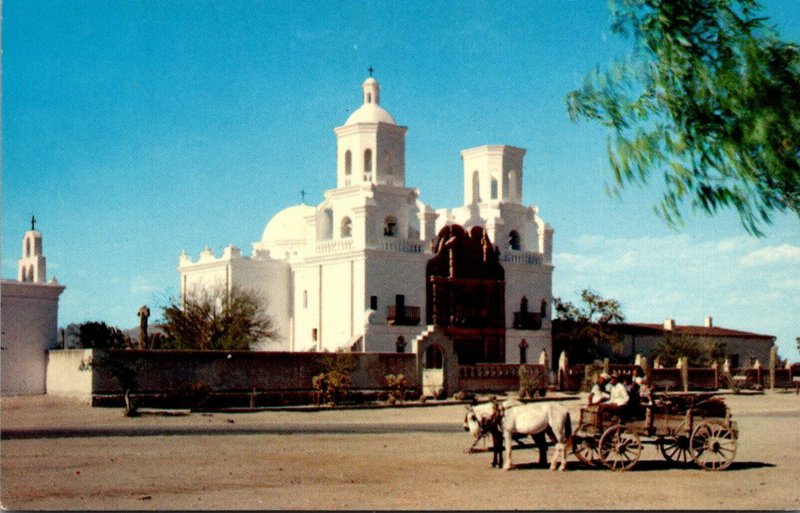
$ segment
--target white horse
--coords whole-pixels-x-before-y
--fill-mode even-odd
[[[498,419],[499,427],[503,434],[503,440],[505,448],[504,470],[508,470],[512,467],[511,452],[511,446],[512,436],[516,434],[531,435],[544,432],[556,438],[555,454],[550,466],[550,470],[556,470],[559,460],[561,464],[559,470],[566,470],[566,453],[572,432],[570,414],[562,405],[552,402],[544,402],[518,405],[506,407],[500,406],[500,415]]]
[[[502,453],[503,443],[498,421],[502,409],[524,405],[524,403],[515,399],[508,399],[499,404],[493,401],[467,407],[467,413],[464,420],[464,430],[470,432],[475,440],[469,450],[472,450],[481,438],[488,434],[492,436],[493,446],[493,457],[492,466],[503,467],[503,458]],[[531,435],[539,450],[539,465],[547,465],[547,439],[544,432],[539,432]],[[520,443],[528,434],[514,435],[514,440]],[[552,436],[554,442],[556,437]]]

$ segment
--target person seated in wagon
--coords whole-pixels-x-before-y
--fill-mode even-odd
[[[607,402],[609,406],[613,405],[613,407],[620,408],[628,404],[630,396],[624,383],[620,381],[620,377],[617,373],[613,373],[610,378],[611,387],[609,392],[610,396]]]
[[[608,382],[610,377],[608,373],[602,372],[596,377],[596,382],[590,391],[588,398],[588,405],[596,405],[608,401],[610,398],[610,383]]]

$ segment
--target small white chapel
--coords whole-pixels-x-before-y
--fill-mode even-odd
[[[445,225],[458,224],[467,229],[480,225],[499,250],[499,260],[505,271],[506,339],[505,362],[520,363],[544,350],[551,355],[550,306],[552,302],[552,228],[539,216],[537,207],[522,205],[524,148],[501,145],[488,145],[462,150],[464,205],[436,210],[420,199],[420,190],[406,185],[405,154],[406,126],[399,125],[381,103],[381,86],[371,75],[362,83],[362,103],[334,133],[337,139],[336,188],[324,191],[324,201],[315,206],[300,203],[278,212],[268,223],[249,256],[230,244],[218,256],[207,245],[196,260],[183,251],[178,260],[182,297],[202,287],[245,288],[262,296],[279,337],[252,349],[287,351],[334,351],[338,349],[377,352],[398,351],[398,340],[411,342],[426,330],[426,263],[432,258],[436,235]],[[535,328],[520,321],[529,303],[539,316]]]
[[[35,227],[36,220],[32,216],[31,227],[23,236],[21,257],[18,261],[17,280],[3,279],[0,283],[0,389],[3,396],[44,394],[46,390],[48,351],[58,346],[58,310],[59,298],[65,287],[58,284],[56,277],[46,280],[46,258],[43,253],[42,234]]]

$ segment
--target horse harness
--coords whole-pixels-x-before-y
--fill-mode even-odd
[[[481,435],[487,434],[494,428],[498,427],[504,418],[505,409],[512,408],[516,405],[512,405],[507,407],[503,405],[495,400],[492,401],[493,407],[492,415],[485,419],[480,420],[479,424],[481,431]]]

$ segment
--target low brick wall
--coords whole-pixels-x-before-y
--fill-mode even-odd
[[[759,386],[763,387],[768,386],[769,370],[760,368],[732,368],[730,371],[732,379],[740,386],[748,387]]]
[[[715,390],[719,388],[718,373],[717,369],[711,368],[690,368],[688,370],[688,384],[690,390]]]
[[[495,392],[499,393],[519,389],[519,372],[521,365],[511,364],[479,364],[460,366],[459,371],[458,389],[467,392]],[[542,376],[541,388],[547,388],[547,377],[544,366],[527,364],[523,367],[530,368],[534,374]]]
[[[560,370],[560,389],[563,391],[580,391],[586,372],[586,367],[585,363],[580,365],[571,365],[564,369]]]
[[[775,381],[774,388],[793,388],[796,386],[792,379],[792,371],[789,369],[775,369]]]
[[[683,391],[683,381],[681,375],[681,369],[677,368],[652,368],[650,372],[649,380],[654,390],[661,391]]]

